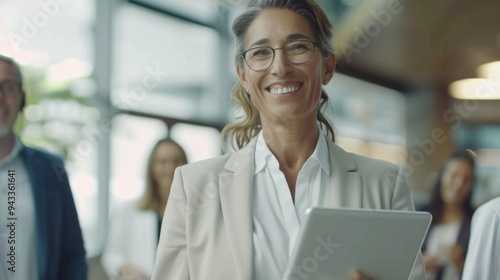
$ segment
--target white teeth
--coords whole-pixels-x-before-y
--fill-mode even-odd
[[[286,94],[295,91],[299,89],[299,86],[290,86],[292,87],[275,88],[271,88],[270,91],[273,94]]]

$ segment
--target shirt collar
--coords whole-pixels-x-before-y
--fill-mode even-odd
[[[13,148],[9,154],[1,161],[0,162],[0,166],[3,166],[16,158],[19,154],[22,148],[22,144],[19,138],[16,135]]]
[[[257,140],[255,152],[255,173],[254,175],[258,174],[266,165],[266,163],[268,159],[272,154],[264,139],[262,129],[257,136]]]
[[[320,128],[320,131],[317,144],[315,149],[313,153],[310,158],[315,159],[320,165],[327,174],[330,175],[330,160],[328,147],[326,139],[326,136]]]
[[[330,174],[330,163],[329,152],[326,137],[320,128],[319,135],[315,150],[310,157],[303,166],[307,166],[309,161],[316,161],[329,176]],[[257,140],[255,154],[255,174],[257,174],[265,167],[267,162],[270,157],[274,156],[270,150],[267,144],[264,139],[262,129],[257,136]]]

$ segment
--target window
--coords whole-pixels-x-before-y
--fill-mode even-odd
[[[143,191],[145,186],[145,174],[147,166],[147,160],[154,145],[158,140],[167,136],[167,127],[162,121],[154,119],[121,114],[113,118],[113,128],[111,138],[111,152],[110,197],[110,201],[111,205],[125,201],[139,198]]]

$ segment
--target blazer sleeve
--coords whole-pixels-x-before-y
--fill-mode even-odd
[[[172,279],[183,280],[190,280],[187,251],[186,220],[189,216],[187,209],[187,200],[184,188],[181,167],[178,167],[175,172],[167,205],[164,215],[156,257],[155,267],[153,273],[152,280],[168,280]]]
[[[61,190],[63,209],[62,229],[66,231],[62,234],[60,260],[58,275],[58,279],[63,280],[67,279],[82,280],[86,280],[88,271],[86,260],[86,256],[82,234],[76,209],[70,187],[68,178],[65,172],[61,178]]]
[[[392,175],[388,178],[395,183],[394,189],[391,201],[391,209],[397,210],[410,211],[415,211],[415,208],[408,183],[407,178],[406,170],[404,166],[400,166],[396,176]]]
[[[394,182],[394,190],[391,201],[391,209],[398,210],[411,211],[415,211],[415,208],[407,180],[406,168],[404,166],[400,166],[400,167],[395,178],[393,174],[389,175],[390,181]],[[421,253],[420,251],[411,273],[410,278],[412,280],[419,280],[426,279],[426,274],[425,267]]]

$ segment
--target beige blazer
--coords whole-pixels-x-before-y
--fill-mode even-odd
[[[152,280],[192,279],[197,280],[253,280],[253,238],[252,211],[255,139],[240,151],[227,155],[183,166],[176,170],[162,226]],[[328,141],[331,166],[331,175],[330,187],[332,188],[331,207],[414,210],[414,206],[406,179],[404,170],[396,165],[346,152],[332,142]],[[421,256],[413,270],[416,279],[426,279]]]

